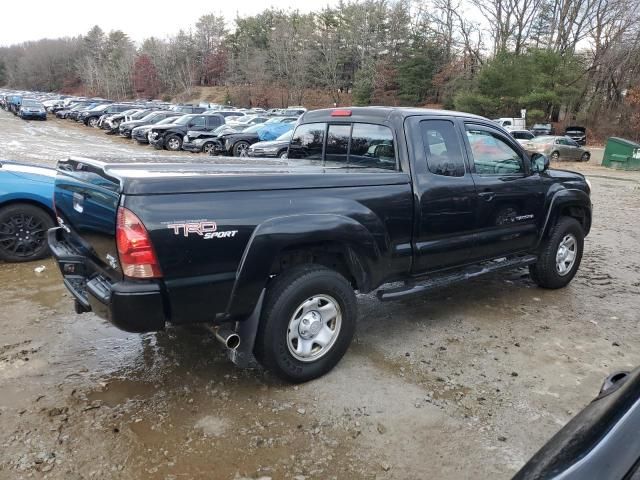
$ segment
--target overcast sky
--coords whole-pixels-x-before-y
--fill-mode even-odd
[[[149,36],[164,37],[172,35],[182,28],[186,30],[193,25],[201,15],[209,13],[223,14],[230,23],[237,15],[246,16],[255,14],[269,7],[285,9],[297,9],[304,12],[320,9],[328,4],[336,4],[336,0],[238,0],[189,0],[169,3],[165,0],[108,0],[104,1],[70,0],[1,0],[0,5],[2,24],[0,28],[0,47],[31,40],[69,36],[75,36],[86,33],[92,26],[97,24],[106,31],[117,29],[124,31],[135,41],[139,42]]]

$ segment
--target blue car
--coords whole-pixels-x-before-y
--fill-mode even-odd
[[[55,225],[55,218],[53,204],[53,195],[56,169],[39,166],[1,161],[0,166],[0,260],[12,262],[21,262],[40,259],[49,255],[47,239],[47,230]]]
[[[43,104],[37,100],[29,99],[23,99],[17,113],[19,117],[23,119],[34,118],[42,120],[47,120],[47,113],[45,108]]]

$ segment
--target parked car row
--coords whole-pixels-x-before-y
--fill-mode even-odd
[[[521,118],[498,118],[493,120],[494,122],[508,130],[519,142],[532,140],[534,137],[545,136],[557,136],[553,124],[549,123],[536,123],[529,129],[526,128],[525,119]],[[574,125],[566,127],[563,136],[568,137],[581,146],[585,146],[587,141],[586,127]]]
[[[46,119],[48,113],[60,119],[66,119],[104,130],[106,134],[132,139],[141,144],[148,144],[155,148],[173,151],[183,150],[196,153],[207,153],[213,155],[286,157],[290,132],[301,115],[307,110],[300,106],[267,110],[260,108],[244,109],[209,103],[175,105],[158,101],[116,102],[102,98],[67,97],[49,98],[48,93],[41,96],[34,94],[34,99],[26,98],[27,92],[0,92],[0,105],[13,105],[14,96],[19,99],[23,109],[16,108],[16,113],[26,118],[36,116]],[[262,145],[262,142],[276,142]]]
[[[530,153],[541,153],[546,155],[553,161],[567,160],[578,161],[589,161],[591,156],[590,151],[583,146],[586,144],[586,135],[584,127],[567,127],[565,135],[561,136],[554,135],[550,133],[542,135],[537,135],[532,131],[524,129],[507,129],[512,136]],[[544,130],[546,131],[553,132],[553,128]]]
[[[23,119],[34,119],[47,120],[47,113],[45,107],[39,99],[17,94],[3,94],[0,91],[0,107],[18,116]]]

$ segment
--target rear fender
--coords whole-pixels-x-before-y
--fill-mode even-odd
[[[347,266],[359,289],[365,291],[370,290],[372,282],[372,266],[380,258],[381,254],[372,234],[361,224],[354,220],[345,216],[328,214],[310,214],[274,218],[266,221],[256,228],[245,250],[236,274],[236,279],[227,309],[227,313],[234,318],[249,315],[254,308],[262,291],[266,287],[274,261],[283,250],[294,247],[315,244],[328,243],[341,245],[344,249]]]

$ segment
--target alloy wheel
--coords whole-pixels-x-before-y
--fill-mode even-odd
[[[30,215],[20,214],[16,214],[6,219],[0,226],[0,249],[10,254],[25,258],[35,254],[46,244],[46,229],[42,221]]]

